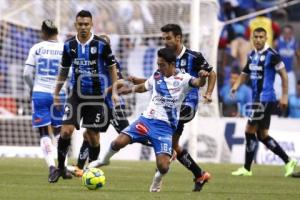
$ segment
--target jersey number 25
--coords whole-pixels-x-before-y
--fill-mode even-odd
[[[59,60],[55,59],[51,59],[42,58],[38,59],[38,74],[41,75],[47,75],[54,76],[58,75]]]

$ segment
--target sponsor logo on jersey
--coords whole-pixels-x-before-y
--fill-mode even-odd
[[[250,70],[253,71],[262,71],[263,69],[263,67],[255,64],[250,64],[249,67]]]
[[[152,101],[153,101],[155,105],[162,105],[166,107],[170,107],[170,108],[174,107],[175,104],[176,106],[177,100],[178,99],[166,97],[160,96],[155,96]]]
[[[96,65],[96,60],[86,60],[82,58],[75,58],[73,62],[75,65],[86,65],[84,66]]]
[[[264,77],[260,74],[256,72],[252,72],[250,75],[250,79],[253,80],[259,80],[263,78]]]
[[[81,69],[77,68],[75,70],[76,75],[77,74],[81,74],[88,75],[97,74],[97,70],[95,69],[87,68],[89,69],[79,68]]]
[[[260,61],[264,61],[265,59],[265,55],[263,55],[260,57]]]
[[[62,52],[64,51],[60,50],[48,49],[46,49],[42,47],[38,49],[37,48],[36,55],[46,54],[51,55],[62,55]]]

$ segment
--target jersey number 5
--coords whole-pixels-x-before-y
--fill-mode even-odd
[[[55,59],[51,59],[42,58],[38,59],[38,74],[41,75],[47,75],[54,76],[58,75],[59,60]]]

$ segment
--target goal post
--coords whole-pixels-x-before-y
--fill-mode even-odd
[[[220,116],[219,112],[218,89],[216,83],[212,96],[212,103],[206,105],[201,98],[198,107],[198,111],[195,117],[186,128],[189,135],[188,142],[189,151],[193,157],[198,161],[205,162],[219,162],[221,154],[224,135],[223,137],[220,132],[216,132],[219,128],[216,127],[220,126],[217,120]],[[190,42],[191,49],[201,52],[217,74],[217,58],[218,44],[221,31],[223,27],[221,22],[218,20],[219,4],[217,0],[193,0],[191,5]],[[206,90],[206,87],[201,90],[200,95],[204,94]]]

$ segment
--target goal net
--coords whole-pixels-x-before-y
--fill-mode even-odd
[[[31,127],[31,106],[29,92],[25,86],[22,77],[25,60],[32,45],[40,41],[40,27],[43,19],[53,19],[59,28],[59,38],[64,41],[69,36],[75,34],[74,23],[76,13],[83,8],[92,12],[93,18],[93,33],[98,34],[106,33],[110,36],[112,49],[121,65],[124,75],[132,75],[140,77],[149,77],[156,68],[156,50],[162,46],[160,27],[168,23],[177,23],[183,28],[185,45],[192,48],[191,41],[198,41],[196,50],[202,51],[212,65],[216,66],[216,48],[215,43],[218,39],[217,29],[211,27],[211,19],[216,19],[218,2],[214,0],[193,1],[189,0],[154,0],[150,1],[142,0],[122,0],[108,1],[86,0],[55,0],[49,1],[37,0],[33,1],[15,0],[2,0],[0,10],[1,14],[0,21],[0,146],[10,147],[9,152],[17,147],[39,147],[39,135],[36,130]],[[126,96],[127,110],[130,120],[134,119],[145,107],[148,102],[149,94]],[[204,13],[204,24],[192,24],[199,14],[191,10],[195,1],[199,7],[204,6],[200,13]],[[23,151],[13,151],[17,156],[41,156],[41,154]],[[216,95],[214,95],[216,104],[206,110],[203,115],[215,115],[217,102]],[[191,27],[201,26],[201,35],[195,35],[191,33]],[[79,142],[73,151],[77,154]],[[210,4],[214,9],[208,9]],[[147,155],[140,156],[147,159]],[[214,34],[213,40],[210,33]],[[5,151],[0,153],[7,155]]]

